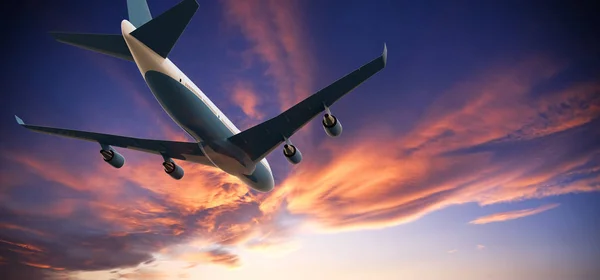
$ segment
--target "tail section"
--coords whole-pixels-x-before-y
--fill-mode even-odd
[[[57,41],[82,48],[94,51],[130,61],[134,61],[129,49],[122,36],[123,35],[101,34],[66,33],[54,32],[49,32]]]
[[[149,10],[146,0],[127,0],[127,4],[128,10],[129,21],[137,28],[152,20],[152,17]]]
[[[194,0],[184,0],[166,12],[153,19],[148,8],[146,0],[127,0],[129,20],[137,29],[130,34],[150,48],[165,59],[169,53],[198,8],[198,3]],[[121,34],[95,34],[79,33],[49,32],[57,41],[108,55],[130,61],[134,60],[126,43]]]
[[[130,33],[134,37],[158,54],[165,59],[186,27],[198,8],[198,3],[194,0],[183,0],[183,1],[157,17],[149,21]],[[132,1],[136,0],[128,0]]]

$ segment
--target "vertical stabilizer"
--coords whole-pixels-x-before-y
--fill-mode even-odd
[[[152,17],[147,4],[147,0],[127,0],[127,4],[129,20],[136,28],[139,27],[152,20]]]
[[[150,20],[130,33],[130,34],[165,59],[188,24],[198,8],[198,3],[194,0],[183,0],[183,1],[157,17]],[[128,5],[130,1],[136,1],[134,0],[128,0]]]

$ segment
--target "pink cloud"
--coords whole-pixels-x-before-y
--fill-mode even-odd
[[[529,93],[535,84],[550,78],[557,72],[559,67],[539,56],[516,66],[491,69],[466,83],[460,83],[434,103],[414,130],[405,135],[396,135],[390,127],[372,126],[357,138],[333,144],[328,141],[316,148],[321,160],[303,161],[261,205],[263,212],[278,211],[282,200],[286,200],[285,207],[290,213],[309,217],[308,222],[325,231],[349,230],[387,227],[415,220],[426,214],[450,205],[473,202],[488,204],[565,194],[600,190],[599,177],[591,177],[566,184],[556,176],[572,176],[573,169],[593,175],[594,166],[584,169],[579,168],[594,159],[594,152],[576,154],[565,151],[563,159],[555,153],[545,153],[566,146],[567,137],[556,138],[557,132],[574,131],[572,127],[582,126],[599,116],[594,106],[585,106],[578,109],[579,113],[560,118],[553,130],[533,128],[545,120],[538,116],[538,108],[542,108],[548,116],[554,116],[553,111],[544,109],[571,100],[593,103],[594,86],[577,84],[548,98],[544,96],[529,101]],[[502,143],[519,147],[542,137],[556,137],[553,141],[530,148],[528,157],[523,152],[499,161],[494,150],[478,152],[455,152],[485,144]],[[528,136],[527,140],[505,140],[516,131]],[[536,158],[553,158],[553,161],[541,161]],[[522,127],[531,127],[528,132]]]
[[[284,1],[260,0],[240,1],[224,0],[226,20],[232,26],[239,28],[244,36],[251,44],[250,51],[246,53],[246,57],[257,58],[256,60],[266,64],[267,68],[265,74],[271,81],[276,91],[280,110],[285,110],[312,94],[318,89],[314,87],[314,73],[318,70],[314,67],[313,58],[309,53],[310,47],[310,40],[306,33],[303,22],[303,14],[300,1]],[[295,136],[295,143],[304,143],[307,137],[306,131]]]
[[[541,213],[557,207],[560,205],[558,204],[547,204],[549,205],[544,205],[536,208],[532,208],[505,212],[497,213],[481,217],[469,222],[471,224],[485,224],[495,222],[500,222],[517,219]]]
[[[239,82],[234,85],[232,92],[232,98],[235,103],[239,105],[245,114],[249,117],[259,120],[265,117],[262,112],[258,111],[257,107],[261,101],[259,95],[254,91],[253,86],[249,83],[245,82]]]
[[[357,137],[340,140],[328,140],[313,147],[306,145],[307,155],[318,155],[318,159],[309,157],[278,184],[273,193],[253,195],[238,179],[213,168],[180,161],[187,173],[182,181],[171,180],[162,170],[160,157],[139,155],[120,170],[109,169],[100,160],[74,173],[68,159],[56,160],[50,152],[37,154],[19,151],[5,158],[24,169],[5,181],[13,185],[28,182],[27,175],[63,186],[77,194],[76,198],[66,196],[37,209],[9,209],[20,215],[61,221],[68,220],[90,231],[106,233],[98,240],[76,240],[78,248],[84,248],[99,258],[114,257],[103,242],[117,245],[118,254],[130,257],[119,263],[133,264],[148,260],[151,252],[171,253],[176,245],[194,242],[273,253],[297,248],[291,237],[299,228],[320,231],[362,230],[394,226],[412,221],[448,206],[474,202],[483,205],[571,193],[599,191],[598,165],[589,166],[600,150],[596,146],[581,153],[574,153],[573,138],[564,137],[550,138],[562,133],[570,135],[599,117],[598,82],[581,83],[542,96],[532,97],[531,93],[536,84],[548,80],[561,71],[562,65],[546,57],[533,55],[514,65],[498,65],[471,77],[440,94],[410,131],[400,134],[394,128],[396,120],[358,129]],[[266,75],[272,79],[278,93],[280,109],[285,109],[313,92],[313,67],[296,2],[266,1],[225,1],[228,20],[239,27],[252,44],[252,53],[269,66]],[[208,251],[172,255],[191,263],[210,262],[236,268],[242,263],[233,250],[216,249]],[[250,84],[239,83],[232,96],[248,116],[264,118],[258,106],[264,103]],[[549,210],[558,205],[547,205],[537,208],[501,213],[479,218],[471,222],[477,224],[519,218]],[[162,120],[156,120],[165,139],[186,140],[186,136]],[[26,243],[6,239],[5,244],[32,255],[48,249]],[[540,139],[552,139],[508,157],[501,157],[512,147]],[[144,104],[143,93],[119,74],[113,77],[134,94],[135,102]],[[6,229],[36,233],[47,233],[42,230],[15,223],[7,224]],[[460,151],[484,147],[490,143],[510,145],[499,153],[492,148],[478,152]],[[59,267],[52,258],[27,261],[38,266]],[[300,226],[292,227],[279,225],[276,217],[300,220]],[[98,268],[91,259],[76,259],[77,267]],[[587,175],[581,180],[557,180],[557,176],[573,177]],[[165,277],[165,275],[144,271],[143,277]],[[85,218],[77,219],[81,212],[90,212]],[[62,243],[48,235],[49,243]],[[123,274],[125,278],[134,278],[136,274]],[[562,150],[562,157],[557,157],[555,150]],[[2,202],[11,199],[1,194]]]
[[[207,251],[191,253],[186,253],[178,257],[178,259],[187,261],[192,263],[201,262],[208,262],[223,265],[231,268],[235,268],[241,266],[240,260],[238,256],[224,249],[219,248]]]
[[[329,140],[307,149],[307,154],[320,154],[319,160],[306,160],[289,174],[271,193],[254,195],[236,178],[212,168],[181,162],[186,171],[185,179],[177,182],[165,175],[160,166],[161,159],[150,155],[136,157],[120,170],[109,169],[101,161],[74,173],[66,161],[53,160],[53,154],[33,154],[22,152],[6,158],[28,171],[15,174],[14,182],[24,182],[18,177],[32,175],[82,193],[91,194],[89,198],[65,198],[21,214],[47,218],[68,219],[83,209],[90,211],[94,217],[79,221],[78,225],[97,230],[105,230],[108,237],[134,241],[136,237],[162,236],[143,243],[145,247],[159,252],[191,239],[208,244],[219,244],[234,248],[242,247],[268,254],[276,254],[297,249],[298,244],[290,238],[298,228],[277,226],[277,216],[300,218],[300,224],[313,231],[335,231],[383,228],[413,221],[427,214],[451,205],[470,203],[489,204],[577,192],[599,191],[598,166],[586,164],[597,155],[592,151],[580,154],[565,152],[565,158],[540,161],[535,158],[553,158],[543,151],[566,146],[563,137],[528,151],[534,154],[516,154],[515,158],[498,158],[493,149],[482,152],[460,153],[455,151],[495,142],[516,145],[570,131],[598,117],[593,105],[578,109],[578,113],[556,118],[552,131],[535,125],[540,121],[533,112],[541,108],[551,116],[555,105],[570,100],[593,103],[589,86],[576,85],[546,99],[524,102],[533,84],[552,75],[535,67],[547,67],[545,63],[525,62],[512,68],[500,68],[470,79],[469,85],[460,84],[446,93],[463,102],[455,106],[442,106],[436,101],[411,132],[401,135],[385,124],[365,128],[355,137],[336,142]],[[229,251],[184,255],[193,262],[212,262],[234,267],[241,264],[238,256]],[[562,183],[557,176],[587,176],[583,179]],[[89,242],[84,244],[102,256],[107,253]],[[43,258],[29,262],[62,267]],[[132,190],[142,191],[146,194],[126,197]],[[521,73],[538,73],[528,80]],[[523,137],[506,139],[518,131]],[[525,111],[511,114],[512,106]],[[16,223],[14,229],[30,227]],[[496,95],[507,92],[500,100]],[[452,134],[444,135],[445,130],[452,130]],[[13,246],[15,250],[29,250]],[[582,121],[570,122],[574,118]]]

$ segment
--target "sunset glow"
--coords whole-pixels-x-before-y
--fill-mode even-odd
[[[271,118],[376,56],[386,42],[389,54],[386,68],[331,107],[345,129],[339,138],[326,137],[318,117],[292,137],[305,159],[298,165],[288,164],[279,147],[268,156],[277,185],[269,194],[252,191],[238,179],[215,168],[177,160],[186,173],[182,180],[174,180],[162,171],[162,157],[119,148],[127,162],[118,170],[102,162],[98,144],[34,133],[15,125],[13,114],[35,124],[153,139],[193,141],[159,106],[133,63],[57,43],[46,32],[53,30],[98,33],[119,33],[119,22],[128,16],[125,1],[49,1],[33,5],[27,0],[14,9],[31,20],[9,35],[14,43],[3,69],[17,74],[6,78],[0,121],[3,148],[0,158],[0,274],[2,279],[450,279],[590,280],[600,276],[599,257],[600,143],[600,42],[589,22],[598,20],[590,10],[573,4],[532,3],[526,7],[515,2],[479,3],[377,1],[199,0],[199,10],[169,56],[242,131]],[[179,1],[148,1],[154,17]]]

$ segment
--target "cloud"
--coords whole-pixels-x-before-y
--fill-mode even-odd
[[[457,249],[453,249],[446,252],[449,254],[453,254],[459,251]]]
[[[475,247],[479,250],[482,250],[486,248],[486,246],[479,244]]]
[[[168,279],[172,279],[172,274],[168,272],[163,271],[159,271],[148,269],[136,269],[135,271],[118,274],[116,279],[146,279],[150,280],[154,279],[159,280]]]
[[[501,222],[525,217],[541,213],[557,207],[560,205],[558,204],[547,204],[549,205],[544,205],[536,208],[532,208],[520,210],[497,213],[481,217],[469,222],[471,224],[485,224],[495,222]]]
[[[236,253],[239,248],[276,255],[298,249],[294,235],[303,231],[317,232],[374,229],[399,225],[452,205],[471,203],[486,205],[600,190],[599,82],[595,81],[573,81],[554,90],[538,91],[555,81],[565,66],[546,56],[526,55],[517,64],[497,63],[438,93],[415,122],[401,130],[396,119],[383,120],[365,127],[357,127],[343,138],[299,146],[307,158],[286,176],[281,176],[274,191],[265,195],[252,192],[236,178],[215,169],[190,163],[179,162],[187,172],[183,180],[174,181],[161,170],[161,157],[125,151],[128,161],[124,168],[116,171],[100,160],[96,146],[76,146],[30,147],[3,152],[0,174],[4,174],[0,196],[0,241],[1,268],[36,275],[22,279],[41,279],[81,271],[89,273],[116,271],[119,278],[173,278],[171,274],[147,268],[163,263],[155,258],[157,254],[181,261],[190,269],[197,264],[214,263],[230,267],[240,266],[243,262]],[[312,92],[314,71],[298,2],[266,1],[223,1],[228,21],[241,30],[251,44],[251,54],[267,66],[266,76],[271,79],[279,98],[279,109],[286,108]],[[264,117],[263,106],[272,105],[255,91],[256,85],[239,80],[233,84],[239,87],[233,94],[248,116]],[[155,119],[147,123],[119,127],[123,132],[133,128],[158,126],[157,137],[184,140],[186,136],[163,120]],[[153,111],[141,91],[120,72],[110,72],[145,110]],[[504,220],[543,211],[538,208],[497,214]]]
[[[43,236],[47,235],[41,231],[24,227],[19,225],[12,224],[0,223],[0,228],[4,228],[5,229],[21,231],[26,233],[30,233],[42,236]]]
[[[373,125],[340,142],[325,141],[308,153],[320,155],[319,160],[306,161],[295,169],[261,204],[263,212],[278,211],[285,200],[288,212],[303,217],[318,230],[333,231],[388,227],[412,221],[428,213],[452,205],[475,202],[482,205],[558,195],[567,193],[600,191],[599,145],[600,134],[597,129],[599,123],[597,86],[590,86],[588,82],[570,84],[557,92],[532,93],[533,89],[552,80],[562,70],[548,58],[534,56],[516,65],[494,67],[442,93],[410,131],[403,135],[396,132],[391,124]],[[553,109],[561,106],[577,112],[567,114]],[[568,145],[575,142],[580,143],[576,146]]]
[[[47,280],[62,279],[66,278],[62,278],[54,272],[50,272],[45,269],[37,269],[27,265],[18,263],[6,263],[4,264],[0,264],[0,272],[4,280],[5,279],[43,279]]]
[[[309,53],[310,45],[303,23],[301,1],[287,1],[259,0],[241,1],[223,0],[226,19],[229,25],[239,29],[250,44],[250,51],[251,57],[266,65],[265,75],[270,78],[279,98],[280,109],[285,110],[306,97],[314,91],[313,82],[315,69],[312,57]]]
[[[239,105],[245,114],[249,117],[259,120],[264,118],[264,114],[256,109],[260,102],[260,98],[258,94],[254,90],[252,85],[246,82],[239,82],[234,85],[232,92],[232,98],[235,103]]]
[[[35,269],[58,271],[81,271],[104,270],[122,267],[133,267],[153,260],[153,253],[178,244],[184,244],[191,239],[200,239],[210,243],[222,242],[234,246],[244,242],[250,237],[262,215],[254,198],[240,182],[228,175],[200,166],[183,163],[188,181],[179,185],[163,173],[153,160],[133,160],[122,175],[107,167],[99,160],[99,167],[83,169],[80,173],[74,173],[63,163],[48,165],[44,155],[33,156],[23,151],[18,157],[12,157],[13,161],[38,178],[9,192],[1,210],[0,228],[5,239],[0,244],[0,248],[13,253],[9,257],[10,263],[20,263]],[[239,259],[224,249],[204,253],[201,262],[212,262],[237,267]],[[31,208],[19,201],[18,191],[27,193],[23,198],[33,199]],[[38,190],[47,191],[49,196],[42,197],[30,196]],[[22,172],[18,176],[30,176]]]
[[[216,263],[235,268],[243,263],[235,250],[242,248],[271,255],[279,255],[300,248],[292,236],[301,231],[331,232],[389,227],[412,221],[447,206],[468,203],[491,204],[580,192],[598,191],[600,187],[600,152],[598,138],[595,87],[589,83],[575,83],[555,92],[532,95],[532,88],[551,79],[558,70],[537,58],[512,67],[500,67],[470,78],[468,84],[458,83],[455,87],[443,92],[408,133],[399,133],[391,122],[356,129],[351,137],[320,142],[315,146],[302,146],[307,155],[319,155],[319,160],[307,160],[292,170],[270,194],[254,194],[234,177],[212,168],[181,162],[187,174],[183,181],[172,180],[161,170],[159,157],[134,152],[123,169],[115,170],[99,160],[90,164],[89,154],[97,155],[97,148],[84,148],[73,154],[70,146],[57,146],[52,149],[11,151],[3,154],[3,158],[14,170],[10,184],[0,197],[2,204],[0,224],[4,262],[19,264],[25,269],[41,270],[46,274],[67,274],[73,271],[95,271],[138,266],[151,260],[156,252],[188,260],[185,264]],[[72,165],[72,161],[88,163],[84,165]],[[529,78],[523,73],[535,73]],[[218,246],[207,250],[205,246]]]
[[[239,267],[241,265],[240,260],[238,256],[225,249],[221,248],[217,248],[215,249],[203,252],[189,253],[184,254],[179,257],[180,260],[184,260],[192,263],[201,262],[206,262],[224,265],[231,268]]]

